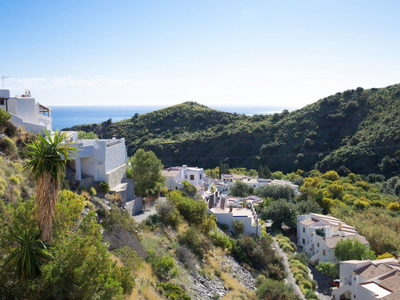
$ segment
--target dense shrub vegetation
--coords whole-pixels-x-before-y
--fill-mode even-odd
[[[211,168],[220,164],[235,167],[245,167],[258,170],[260,166],[268,166],[271,171],[278,170],[290,172],[300,168],[308,171],[316,168],[323,172],[334,170],[345,176],[350,172],[366,174],[379,173],[389,177],[400,172],[400,153],[397,153],[400,136],[400,121],[397,116],[400,110],[399,93],[400,85],[393,85],[385,88],[365,90],[361,88],[331,95],[301,109],[291,112],[286,111],[272,115],[259,115],[249,116],[227,113],[214,110],[194,102],[188,102],[130,118],[116,123],[106,122],[99,124],[76,126],[75,130],[93,131],[100,136],[111,138],[114,134],[126,138],[129,155],[133,155],[140,148],[153,151],[161,159],[163,164],[169,166],[187,164]]]

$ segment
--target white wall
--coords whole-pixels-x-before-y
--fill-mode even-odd
[[[251,217],[243,216],[233,216],[232,213],[217,213],[209,211],[215,215],[217,219],[217,222],[221,224],[226,224],[228,225],[230,230],[233,231],[233,222],[235,218],[238,222],[243,222],[245,226],[245,234],[256,234],[260,235],[261,233],[261,225],[253,225],[252,223],[252,219]]]
[[[106,173],[110,173],[112,171],[116,168],[119,168],[122,164],[126,164],[127,160],[126,161],[125,143],[125,139],[123,138],[121,139],[108,141],[108,145],[112,145],[107,147],[106,146],[105,169]],[[115,144],[116,141],[120,141],[119,143]]]
[[[199,169],[189,168],[183,168],[182,171],[182,176],[181,181],[185,181],[185,180],[189,182],[198,188],[202,187],[204,184],[204,170],[200,168]],[[191,174],[193,177],[193,179],[191,179]]]
[[[104,181],[108,183],[111,189],[121,182],[126,176],[126,165],[127,159],[125,147],[125,139],[116,140],[78,140],[76,147],[80,149],[77,153],[78,157],[75,159],[80,159],[81,163],[81,172],[89,176],[93,176],[95,181]]]

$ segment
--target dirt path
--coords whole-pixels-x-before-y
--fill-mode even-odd
[[[300,288],[296,283],[289,265],[288,257],[287,256],[279,246],[274,236],[273,239],[273,244],[272,244],[276,251],[279,256],[283,258],[285,270],[287,272],[288,276],[285,280],[288,284],[292,285],[293,288],[296,294],[298,294],[302,300],[306,300]]]

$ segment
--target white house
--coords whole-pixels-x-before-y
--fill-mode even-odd
[[[75,169],[75,178],[78,182],[82,180],[82,175],[91,176],[98,182],[103,181],[108,183],[111,189],[115,188],[118,185],[126,178],[126,171],[127,157],[125,143],[125,139],[78,139],[78,133],[73,131],[68,131],[67,134],[69,137],[68,142],[75,142],[74,147],[78,148],[77,155],[72,157],[74,159]]]
[[[248,176],[233,174],[221,174],[221,180],[226,184],[230,185],[232,184],[236,181],[240,181],[255,188],[258,188],[264,185],[270,184],[277,185],[287,185],[291,187],[294,191],[296,196],[299,192],[299,187],[291,182],[286,180],[267,179],[259,178],[253,178]]]
[[[200,191],[205,191],[205,176],[203,168],[191,167],[186,166],[188,165],[179,166],[175,167],[167,168],[162,171],[162,175],[166,177],[166,185],[169,190],[180,189],[184,188],[183,187],[182,181],[187,181],[195,186]]]
[[[250,208],[236,207],[228,204],[233,202],[227,198],[221,197],[219,202],[214,202],[214,207],[209,207],[208,211],[214,214],[217,219],[217,223],[228,225],[229,229],[233,231],[234,220],[244,223],[244,234],[254,234],[260,236],[261,234],[261,225],[258,219],[257,214],[252,204],[249,204]]]
[[[336,218],[329,216],[312,213],[305,215],[299,215],[297,218],[297,230],[298,246],[302,247],[304,252],[310,257],[310,263],[315,264],[319,262],[328,262],[339,263],[335,256],[334,252],[336,245],[340,240],[349,239],[356,239],[369,248],[369,243],[363,236],[359,235],[355,228],[348,225]]]
[[[390,258],[389,259],[375,260],[356,260],[344,261],[340,263],[340,287],[332,292],[332,299],[338,300],[341,299],[353,299],[370,300],[374,299],[389,300],[396,300],[400,299],[400,262],[398,259]]]
[[[10,91],[5,89],[0,89],[0,108],[1,108],[11,113],[12,117],[10,121],[17,127],[22,126],[27,130],[32,132],[39,133],[43,133],[43,128],[51,132],[53,128],[52,125],[52,110],[48,107],[36,102],[35,98],[31,97],[31,94],[27,89],[23,95],[12,97],[10,97]]]

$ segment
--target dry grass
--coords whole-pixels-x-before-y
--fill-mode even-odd
[[[220,277],[224,284],[224,285],[229,291],[222,299],[226,300],[235,299],[256,299],[254,291],[248,291],[245,287],[241,285],[239,281],[230,274],[228,270],[224,270],[220,268],[221,263],[224,259],[225,251],[219,248],[215,248],[217,249],[213,252],[209,253],[206,258],[207,264],[209,267],[205,268],[205,273],[211,274],[215,274],[215,271],[220,272]]]
[[[136,285],[131,295],[127,296],[125,300],[147,299],[149,300],[166,299],[157,292],[156,287],[157,278],[153,275],[152,270],[150,265],[144,262],[143,265],[144,267],[139,270],[136,275],[137,276],[136,281]]]

